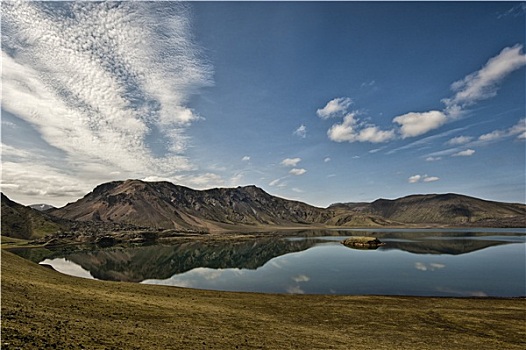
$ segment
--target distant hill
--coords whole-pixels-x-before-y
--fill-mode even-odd
[[[413,195],[393,200],[379,199],[371,203],[352,203],[334,204],[329,208],[381,217],[385,219],[408,224],[437,224],[455,226],[460,226],[464,225],[484,227],[526,227],[526,205],[522,204],[495,202],[457,194],[450,193],[445,194]]]
[[[60,223],[58,219],[54,217],[31,208],[17,203],[11,200],[2,193],[1,196],[1,235],[8,237],[26,239],[35,239],[44,237],[45,235],[54,233],[64,228],[64,225]]]
[[[107,183],[100,185],[81,199],[62,208],[52,209],[47,212],[58,217],[73,220],[120,223],[163,229],[179,229],[205,231],[220,231],[242,227],[256,229],[265,226],[286,226],[319,225],[341,227],[378,227],[407,225],[420,226],[432,225],[459,226],[526,227],[526,205],[488,201],[456,194],[443,194],[415,195],[393,200],[380,199],[370,203],[346,203],[334,204],[327,208],[319,208],[301,202],[288,200],[273,196],[255,186],[249,186],[233,188],[219,188],[201,191],[192,189],[167,182],[145,182],[138,180],[127,180]]]

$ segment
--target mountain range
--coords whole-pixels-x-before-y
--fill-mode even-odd
[[[197,190],[167,182],[146,182],[138,180],[126,180],[101,184],[82,198],[61,208],[51,208],[42,212],[15,203],[2,194],[2,234],[19,230],[24,238],[38,236],[58,229],[67,230],[76,225],[99,225],[99,230],[105,229],[105,225],[110,225],[114,229],[134,227],[148,228],[158,231],[169,230],[203,232],[223,232],[233,230],[256,231],[268,228],[287,227],[400,227],[406,226],[423,227],[431,226],[468,227],[526,227],[526,204],[489,201],[452,193],[446,194],[413,195],[393,200],[379,199],[370,203],[337,203],[323,209],[304,203],[273,196],[255,186],[248,186],[232,188],[217,188],[206,190]]]

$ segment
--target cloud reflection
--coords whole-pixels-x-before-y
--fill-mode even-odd
[[[61,273],[73,276],[85,278],[90,279],[95,279],[90,272],[86,270],[79,265],[75,263],[64,258],[57,258],[55,259],[46,259],[39,263],[42,265],[49,265],[53,267],[57,271]]]
[[[418,270],[423,271],[433,271],[444,268],[447,266],[445,264],[435,263],[430,263],[428,264],[420,262],[416,262],[415,264],[415,268]]]
[[[300,288],[300,287],[296,285],[297,286],[290,286],[286,288],[287,293],[292,294],[305,294],[305,291]]]
[[[310,279],[310,277],[302,274],[299,275],[291,278],[297,283],[304,282],[308,282]]]
[[[240,276],[244,274],[244,271],[240,269],[218,269],[206,268],[200,267],[202,268],[196,268],[181,274],[176,274],[167,279],[147,279],[141,282],[144,284],[156,284],[190,288],[204,288],[202,287],[216,284],[233,276]]]
[[[469,297],[488,297],[488,294],[482,291],[481,291],[459,290],[445,287],[441,287],[437,288],[438,291],[460,296]]]

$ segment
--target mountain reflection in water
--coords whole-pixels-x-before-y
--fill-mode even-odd
[[[164,279],[196,268],[203,267],[218,269],[234,268],[247,269],[257,269],[273,258],[282,255],[307,249],[316,244],[312,240],[298,241],[278,240],[269,238],[245,241],[218,241],[190,242],[174,245],[158,245],[129,248],[118,247],[94,251],[70,254],[67,259],[81,266],[92,273],[96,279],[136,282],[148,279]]]
[[[251,239],[191,241],[182,243],[127,247],[115,247],[100,249],[64,252],[52,251],[37,259],[53,266],[54,259],[66,260],[77,265],[97,279],[119,281],[158,283],[209,289],[260,291],[298,293],[383,294],[441,295],[476,295],[517,296],[524,295],[524,259],[525,233],[492,232],[410,231],[383,230],[378,232],[332,231],[322,232],[308,231],[287,236],[279,235]],[[472,289],[462,292],[462,284],[475,275],[483,274],[484,264],[502,264],[498,267],[492,266],[488,274],[494,273],[501,285],[506,278],[513,287],[507,286],[508,292],[484,291],[477,280]],[[357,251],[339,244],[343,239],[354,235],[366,235],[376,237],[387,244],[374,251]],[[422,272],[433,273],[442,280],[436,282],[428,281],[431,275],[421,275]],[[430,291],[416,283],[438,283]],[[347,279],[352,288],[332,280]],[[316,279],[321,285],[308,291],[305,286],[313,286]],[[290,274],[280,278],[274,274],[281,271]],[[452,284],[443,284],[450,279],[460,279]],[[275,280],[282,287],[271,287]],[[239,281],[246,277],[245,286]],[[508,247],[521,247],[512,251]]]

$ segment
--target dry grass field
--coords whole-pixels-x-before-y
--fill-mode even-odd
[[[64,275],[21,258],[2,249],[1,272],[1,349],[10,349],[478,349],[526,349],[526,299],[478,299],[354,296],[288,295],[206,291],[171,287],[87,280]]]

